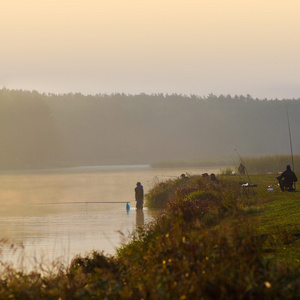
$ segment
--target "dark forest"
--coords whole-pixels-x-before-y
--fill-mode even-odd
[[[149,95],[105,94],[94,95],[70,94],[57,95],[53,94],[42,94],[34,91],[10,90],[3,88],[0,92],[0,138],[1,142],[0,155],[0,166],[1,170],[63,167],[87,165],[128,164],[146,164],[166,160],[184,160],[232,155],[235,149],[246,156],[285,154],[290,152],[288,124],[287,118],[289,117],[294,149],[294,153],[299,153],[300,145],[300,135],[297,129],[300,128],[300,99],[273,100],[261,99],[254,99],[250,96],[210,95],[203,97],[192,95],[188,96],[175,94],[170,95],[158,94]]]

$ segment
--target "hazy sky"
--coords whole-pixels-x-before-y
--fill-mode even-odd
[[[121,92],[134,94],[142,92],[149,93],[174,93],[206,95],[210,93],[219,94],[249,94],[255,97],[266,98],[300,98],[300,0],[294,0],[125,0],[1,0],[0,19],[1,44],[0,49],[0,87],[13,88],[58,93],[79,92],[86,94]]]

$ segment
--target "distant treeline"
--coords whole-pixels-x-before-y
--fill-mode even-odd
[[[148,95],[104,94],[86,96],[81,94],[41,94],[35,91],[10,90],[3,88],[0,92],[0,169],[40,168],[85,165],[118,164],[146,164],[158,161],[201,159],[207,157],[233,155],[236,148],[243,155],[261,155],[288,154],[290,150],[286,109],[288,109],[291,128],[294,152],[300,153],[300,132],[296,129],[300,128],[300,99],[286,100],[265,100],[254,99],[250,96],[217,96],[212,94],[207,97],[159,94]]]
[[[212,167],[235,167],[235,165],[237,169],[239,163],[239,159],[238,156],[230,156],[226,157],[208,157],[200,159],[182,160],[174,160],[158,161],[151,163],[151,167],[154,168],[180,168],[184,167],[189,168],[195,167],[199,168]]]
[[[62,157],[62,136],[50,107],[45,100],[46,97],[35,92],[11,91],[3,88],[0,92],[0,170],[13,169],[23,169],[47,167],[55,166]]]

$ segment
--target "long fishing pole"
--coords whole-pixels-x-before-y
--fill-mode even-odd
[[[54,202],[40,203],[28,204],[31,205],[59,205],[76,204],[96,204],[98,203],[103,204],[107,203],[106,204],[125,203],[130,203],[130,201],[111,202],[107,202],[87,201],[83,201],[79,202]]]
[[[96,201],[80,201],[78,202],[56,202],[40,203],[26,204],[32,206],[50,205],[64,205],[85,204],[86,206],[86,212],[87,210],[88,204],[113,204],[122,203],[126,203],[126,210],[128,214],[130,207],[129,205],[130,201],[120,201],[114,202]]]
[[[286,111],[288,124],[289,136],[290,143],[291,157],[293,170],[295,173],[294,162],[293,155],[292,140],[290,126],[290,124],[288,112],[286,102],[284,102],[285,104]],[[296,190],[296,184],[294,181],[294,187]]]
[[[239,171],[238,170],[238,175],[242,184],[243,181],[242,176],[241,175]],[[246,190],[247,189],[243,189],[243,191],[244,191],[247,198],[249,198],[248,194]],[[236,168],[238,169],[237,165]]]
[[[235,150],[235,151],[237,154],[242,164],[244,165],[245,169],[249,182],[250,187],[252,187],[253,196],[255,193],[253,187],[251,183],[251,180],[246,167],[244,163],[242,158],[236,149]]]
[[[293,150],[292,145],[292,140],[291,135],[290,124],[288,112],[286,102],[285,105],[286,111],[288,124],[289,136],[290,143],[291,157],[292,161],[293,171],[295,171],[294,168]]]

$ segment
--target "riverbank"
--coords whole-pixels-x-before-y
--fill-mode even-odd
[[[295,299],[299,297],[299,288],[300,256],[298,251],[300,238],[300,193],[280,193],[274,175],[251,175],[251,182],[258,187],[241,187],[241,183],[247,182],[250,178],[235,176],[218,176],[218,182],[193,174],[188,180],[176,178],[157,183],[150,191],[159,195],[162,188],[168,200],[161,198],[165,206],[164,214],[159,217],[150,225],[139,227],[132,237],[131,242],[118,249],[116,256],[110,256],[94,251],[87,256],[77,256],[67,269],[55,262],[46,275],[41,276],[39,271],[28,273],[17,272],[8,268],[2,272],[0,294],[1,298],[25,299],[89,299],[93,298],[112,299],[255,299]],[[273,193],[268,193],[268,186],[273,186]]]

